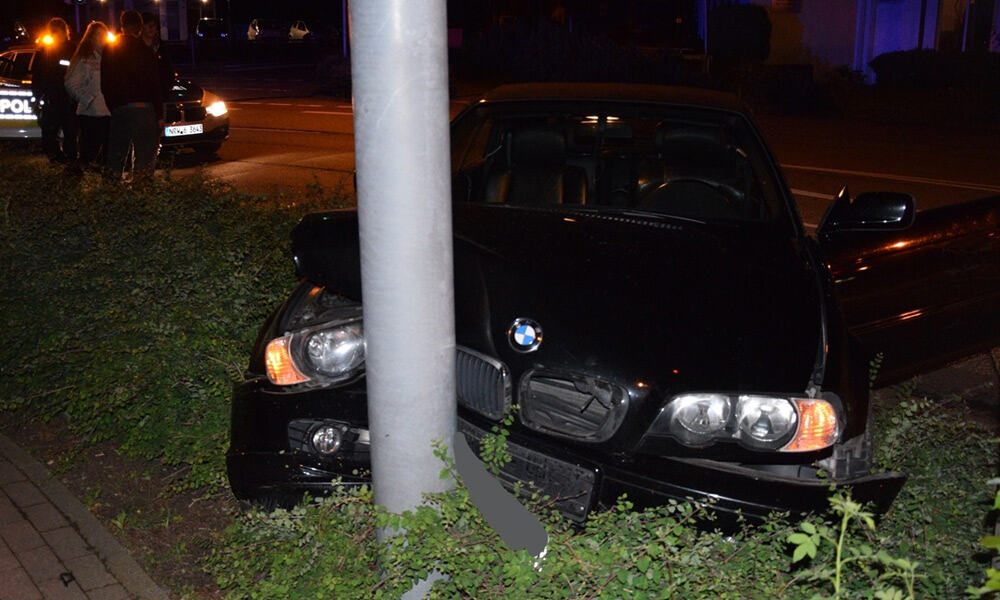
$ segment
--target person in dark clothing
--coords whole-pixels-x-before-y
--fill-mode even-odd
[[[168,96],[175,77],[174,68],[169,58],[163,51],[161,41],[159,16],[152,13],[142,13],[143,23],[142,40],[153,52],[157,58],[158,72],[163,98]]]
[[[158,75],[158,67],[155,55],[140,38],[142,30],[142,18],[138,12],[126,9],[120,17],[122,34],[116,43],[107,47],[102,55],[100,71],[101,79],[101,90],[111,114],[110,132],[106,154],[105,166],[109,177],[120,180],[129,148],[133,147],[135,173],[150,177],[155,167],[155,160],[159,144],[160,124],[163,112],[161,87]]]
[[[70,39],[70,29],[65,20],[57,17],[50,20],[47,27],[47,33],[43,38],[32,68],[32,91],[40,105],[39,125],[42,132],[42,145],[44,151],[52,162],[70,163],[76,160],[78,128],[76,114],[76,104],[69,95],[64,85],[64,77],[75,48]],[[59,135],[60,130],[64,136],[60,148]]]

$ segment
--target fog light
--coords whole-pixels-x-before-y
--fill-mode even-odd
[[[322,426],[313,433],[312,440],[312,444],[315,449],[322,454],[330,455],[336,453],[339,449],[343,440],[342,433],[339,428],[331,426]]]

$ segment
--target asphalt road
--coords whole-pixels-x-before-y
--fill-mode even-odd
[[[853,195],[866,191],[900,191],[915,195],[920,210],[1000,193],[1000,171],[997,160],[998,131],[945,128],[930,124],[921,127],[840,120],[761,115],[757,118],[766,138],[779,160],[807,225],[818,223],[830,198],[845,184]],[[313,86],[306,70],[281,74],[271,71],[249,69],[216,73],[195,79],[227,100],[231,113],[231,136],[215,160],[202,164],[182,155],[175,163],[178,175],[203,170],[208,177],[222,179],[246,191],[295,193],[310,184],[353,191],[353,143],[352,110],[350,101],[312,94]],[[474,97],[471,91],[462,99],[450,103],[453,115]]]

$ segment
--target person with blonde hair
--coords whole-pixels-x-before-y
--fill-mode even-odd
[[[77,167],[81,169],[93,163],[99,164],[109,133],[110,113],[101,90],[101,56],[105,46],[109,43],[109,30],[104,23],[95,21],[89,24],[70,62],[65,79],[65,85],[69,94],[77,103],[76,113],[78,118],[80,131],[79,152]]]

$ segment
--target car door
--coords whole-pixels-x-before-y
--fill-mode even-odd
[[[911,228],[896,232],[835,232],[820,239],[849,329],[863,345],[869,358],[882,355],[878,384],[890,383],[968,355],[1000,344],[1000,195],[967,203],[918,212]]]

